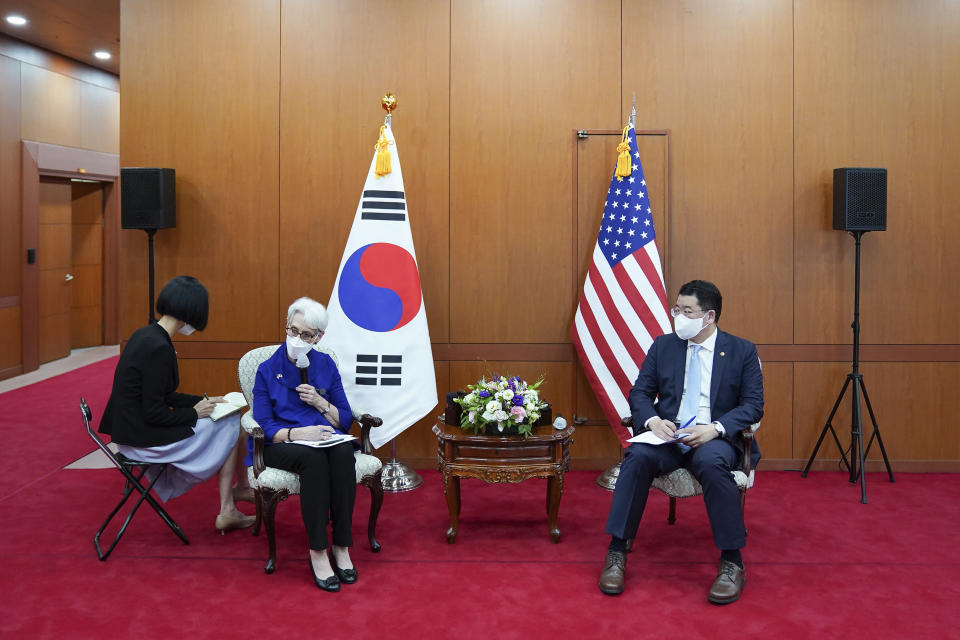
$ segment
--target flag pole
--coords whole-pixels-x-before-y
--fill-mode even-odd
[[[621,467],[623,459],[623,448],[621,445],[620,450],[620,458],[617,462],[600,474],[596,480],[596,484],[601,487],[610,491],[614,491]],[[629,125],[635,129],[637,112],[636,109],[636,94],[634,91],[633,96],[633,102],[631,112],[629,119]]]
[[[396,435],[391,441],[391,459],[383,464],[383,469],[381,477],[381,483],[384,491],[395,492],[401,492],[414,489],[422,485],[423,481],[422,477],[411,468],[397,460],[397,448]],[[381,106],[387,113],[384,123],[392,132],[392,111],[398,107],[396,97],[388,91],[381,99]]]

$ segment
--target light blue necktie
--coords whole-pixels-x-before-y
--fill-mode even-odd
[[[695,421],[691,424],[696,424],[696,420],[701,392],[701,368],[698,354],[701,346],[693,343],[685,378],[685,393],[679,416],[680,426],[685,425],[692,417]],[[688,445],[678,444],[685,451],[689,449]]]

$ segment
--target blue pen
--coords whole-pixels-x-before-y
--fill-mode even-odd
[[[687,427],[692,423],[693,423],[697,416],[693,416],[680,428],[683,429]],[[674,439],[680,439],[680,437],[676,435],[675,434]]]

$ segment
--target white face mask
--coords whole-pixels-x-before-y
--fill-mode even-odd
[[[675,333],[680,338],[684,340],[688,340],[694,337],[701,332],[706,325],[706,315],[700,318],[689,318],[682,314],[682,313],[674,318]]]
[[[301,355],[305,355],[313,346],[302,340],[299,336],[295,338],[287,336],[286,341],[286,346],[288,357],[292,360],[296,361]]]
[[[195,328],[189,324],[185,324],[178,329],[178,333],[188,336],[195,332]]]

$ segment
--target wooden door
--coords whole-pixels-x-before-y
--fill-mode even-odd
[[[42,178],[39,187],[39,241],[37,255],[39,278],[39,363],[43,363],[69,356],[71,347],[71,337],[70,314],[72,298],[71,272],[72,260],[72,202],[71,183],[67,180]]]
[[[71,349],[103,345],[103,193],[102,184],[97,182],[72,182],[72,271],[72,300],[70,317],[71,337]]]
[[[577,141],[577,235],[578,297],[580,295],[596,242],[607,192],[616,163],[620,132],[613,134],[592,134]],[[667,281],[668,300],[671,292],[666,258],[668,245],[668,145],[666,133],[641,133],[636,137],[645,176],[659,252]],[[578,425],[578,456],[595,458],[616,457],[618,446],[606,418],[578,360],[576,368],[576,407],[574,415]]]

